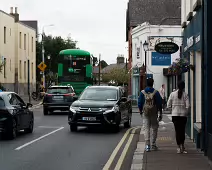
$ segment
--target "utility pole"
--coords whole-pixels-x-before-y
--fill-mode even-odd
[[[42,34],[42,62],[45,63],[44,57],[45,53],[44,44],[44,36],[45,36],[44,32],[44,28],[43,27]],[[45,73],[43,70],[43,86],[45,89]]]
[[[99,87],[101,83],[101,54],[99,54]]]
[[[29,99],[29,103],[31,103],[31,99],[30,90],[30,60],[28,58],[28,93]]]

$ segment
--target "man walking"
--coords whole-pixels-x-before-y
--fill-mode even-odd
[[[149,149],[156,150],[157,150],[157,147],[156,142],[159,124],[159,120],[160,122],[162,119],[162,100],[160,95],[158,91],[153,88],[154,81],[152,78],[148,78],[150,79],[147,79],[147,87],[143,90],[142,90],[138,99],[138,107],[140,111],[141,115],[143,115],[143,125],[145,133],[144,136],[145,136],[146,146],[146,151],[148,152],[151,150]],[[150,149],[150,129],[151,127],[153,131],[152,135],[152,146]],[[160,112],[160,113],[158,118],[158,111]]]

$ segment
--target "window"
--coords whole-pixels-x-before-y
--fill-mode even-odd
[[[34,68],[33,63],[31,63],[31,78],[33,79],[34,72],[33,71],[33,66]]]
[[[31,43],[32,47],[31,48],[33,53],[34,40],[33,36],[32,38],[32,42]]]
[[[10,60],[10,72],[11,70],[11,58]]]
[[[4,100],[0,97],[0,108],[4,107],[5,105],[5,104]]]
[[[10,30],[10,37],[12,35],[11,32],[11,27]]]
[[[20,59],[19,64],[19,77],[21,80],[22,76],[22,63]]]
[[[52,87],[47,89],[47,93],[52,94],[63,94],[72,93],[73,92],[71,88],[65,87]]]
[[[22,33],[20,31],[19,36],[19,48],[22,48]]]
[[[24,61],[24,79],[26,79],[26,71],[27,73],[26,68],[26,61]]]
[[[6,58],[4,58],[4,78],[6,78]]]
[[[24,34],[24,50],[26,50],[26,34]]]
[[[4,27],[4,44],[6,44],[6,33],[7,35],[6,31],[6,27]]]

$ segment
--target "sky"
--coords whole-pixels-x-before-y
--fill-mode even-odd
[[[1,4],[0,9],[8,13],[10,12],[10,7],[18,7],[18,12],[21,20],[38,20],[39,28],[39,32],[41,33],[43,26],[49,25],[53,24],[55,26],[48,27],[44,27],[45,34],[50,35],[57,36],[61,36],[65,38],[69,36],[76,41],[78,41],[77,46],[81,49],[88,51],[97,57],[101,54],[101,59],[106,61],[109,64],[116,63],[116,58],[118,54],[122,54],[127,58],[126,28],[126,14],[127,4],[128,0],[58,0],[1,0]]]

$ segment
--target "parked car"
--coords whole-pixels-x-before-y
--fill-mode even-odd
[[[88,126],[92,125],[109,126],[113,127],[115,130],[119,130],[119,125],[122,124],[127,128],[131,126],[132,108],[131,102],[128,98],[124,96],[123,91],[120,87],[110,86],[90,86],[85,89],[80,96],[78,100],[71,105],[68,117],[68,122],[70,126],[70,131],[77,131],[78,126]]]
[[[74,88],[71,86],[49,86],[44,96],[43,103],[43,114],[45,115],[49,115],[47,114],[51,113],[56,110],[65,111],[69,111],[69,109],[71,105],[76,99],[77,97]]]
[[[32,104],[28,103],[26,105],[19,95],[13,92],[1,92],[0,95],[0,133],[6,134],[10,139],[12,139],[16,138],[17,134],[18,131],[23,130],[28,133],[32,133],[33,132],[34,122],[34,118],[33,111],[30,110],[29,107],[32,107]]]

